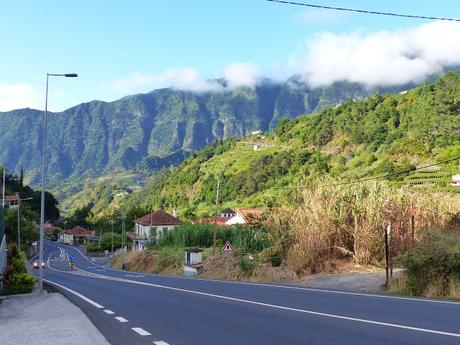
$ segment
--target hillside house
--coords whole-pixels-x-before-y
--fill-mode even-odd
[[[262,209],[254,208],[244,208],[240,209],[237,209],[236,214],[234,217],[228,219],[226,223],[228,225],[235,225],[252,224],[260,220],[260,219],[262,215]]]
[[[221,211],[220,217],[225,218],[230,218],[235,216],[236,214],[234,210],[230,208],[225,208],[225,209]]]
[[[14,194],[16,195],[5,195],[5,208],[7,208],[14,209],[18,207],[20,201],[20,197],[19,194]]]
[[[90,231],[82,227],[78,226],[77,226],[73,228],[72,229],[63,231],[59,235],[59,242],[65,243],[66,244],[75,245],[80,238],[83,242],[87,243],[89,239],[90,238],[95,236],[95,231]]]
[[[150,239],[153,239],[158,242],[163,234],[173,229],[183,223],[178,218],[164,211],[161,210],[150,213],[140,218],[136,219],[135,224],[135,232],[127,235],[133,242],[133,250],[143,250]]]
[[[194,222],[194,223],[199,224],[213,224],[219,226],[226,226],[226,221],[230,218],[224,217],[203,217],[205,218],[200,218],[195,221]]]
[[[452,180],[451,185],[456,187],[460,187],[460,174],[457,174],[452,176]]]

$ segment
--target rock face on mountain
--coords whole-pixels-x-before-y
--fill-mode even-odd
[[[383,93],[399,91],[408,87],[393,89],[369,89],[361,85],[342,82],[327,87],[312,89],[301,82],[299,78],[294,77],[282,83],[267,80],[254,88],[243,87],[216,92],[195,93],[169,89],[160,89],[144,94],[128,96],[112,102],[94,101],[78,105],[59,113],[49,113],[48,174],[51,184],[70,177],[94,177],[110,171],[118,171],[141,167],[145,169],[154,170],[181,162],[189,152],[195,151],[218,139],[245,135],[255,130],[270,131],[283,117],[292,118],[338,104],[348,99],[362,98],[378,91]],[[41,158],[41,128],[42,111],[30,109],[22,109],[0,113],[0,161],[11,171],[17,172],[23,167],[28,174],[28,180],[33,183],[38,182]]]

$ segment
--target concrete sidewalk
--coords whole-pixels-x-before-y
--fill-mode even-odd
[[[58,293],[45,293],[42,294],[36,293],[18,296],[8,296],[0,305],[0,345],[16,345],[23,344],[46,345],[86,345],[90,344],[99,345],[108,345],[110,344],[80,309],[73,304],[65,297]]]

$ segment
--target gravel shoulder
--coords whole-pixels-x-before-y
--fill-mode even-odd
[[[353,273],[333,274],[314,274],[305,279],[301,284],[309,287],[356,292],[366,292],[373,293],[382,291],[382,288],[385,283],[386,274],[385,270],[379,270],[374,272]],[[393,272],[394,276],[400,274],[401,270],[396,268]]]

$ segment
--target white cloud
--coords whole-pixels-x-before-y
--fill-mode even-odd
[[[12,84],[4,83],[0,82],[0,111],[5,111],[22,108],[28,107],[35,108],[39,107],[39,96],[36,89],[30,85],[26,83],[20,83]]]
[[[392,32],[384,31],[365,35],[361,33],[343,34],[336,34],[328,33],[320,34],[308,41],[306,45],[307,51],[301,58],[297,57],[296,67],[297,71],[303,74],[306,81],[314,86],[328,85],[333,82],[343,80],[363,83],[369,85],[395,85],[421,81],[431,74],[440,72],[443,68],[460,64],[460,45],[455,43],[460,35],[460,27],[459,23],[434,22],[411,29]]]
[[[224,78],[227,82],[230,89],[233,89],[242,86],[254,87],[259,82],[261,78],[261,74],[260,70],[257,65],[252,63],[242,62],[238,62],[229,65],[225,68],[223,74]]]
[[[194,69],[189,67],[184,68],[172,68],[157,74],[148,74],[136,73],[129,77],[117,79],[110,85],[110,89],[114,90],[121,95],[144,92],[159,88],[168,87],[179,90],[194,92],[218,92],[226,90],[218,81],[210,79],[205,79],[199,72]],[[227,89],[233,89],[242,86],[254,87],[260,79],[261,75],[258,67],[252,63],[246,63],[238,62],[226,66],[223,70],[223,76],[227,82]]]
[[[143,74],[137,73],[132,75],[131,77],[119,79],[114,81],[113,86],[116,91],[124,94],[149,91],[156,88],[169,87],[180,90],[196,92],[213,91],[218,91],[221,87],[217,82],[208,80],[202,77],[199,72],[192,68],[172,68],[158,74]]]

